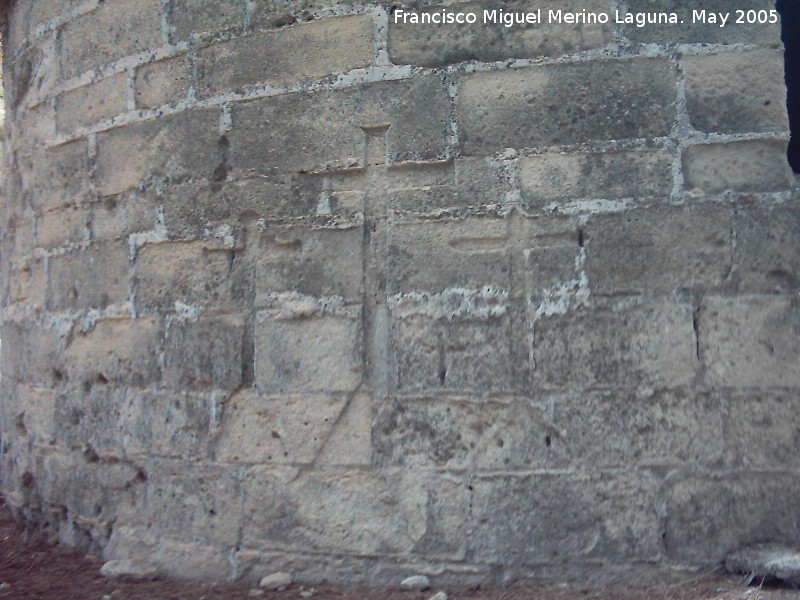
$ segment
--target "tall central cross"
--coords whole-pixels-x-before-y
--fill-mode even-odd
[[[453,161],[432,161],[424,163],[389,164],[387,136],[390,124],[361,126],[365,136],[365,154],[363,167],[322,173],[323,181],[320,208],[324,209],[325,199],[332,192],[357,192],[363,194],[364,236],[363,273],[364,280],[363,303],[363,314],[365,383],[377,394],[387,396],[389,391],[388,365],[390,338],[390,321],[386,298],[386,279],[385,266],[387,246],[388,215],[390,192],[394,190],[420,188],[453,183]]]

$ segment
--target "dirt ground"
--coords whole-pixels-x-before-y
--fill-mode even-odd
[[[51,542],[41,533],[27,533],[14,521],[0,497],[0,599],[93,600],[233,600],[257,598],[268,600],[281,600],[305,598],[351,600],[427,600],[438,591],[445,591],[449,599],[468,600],[737,600],[800,600],[800,592],[775,588],[743,587],[737,578],[709,575],[682,583],[646,589],[623,585],[603,588],[581,587],[560,587],[548,588],[524,582],[502,587],[490,586],[440,590],[435,588],[425,592],[412,592],[399,589],[375,589],[293,585],[282,592],[254,591],[253,584],[209,584],[180,582],[158,579],[145,581],[111,580],[99,575],[100,562],[85,557],[80,553]]]

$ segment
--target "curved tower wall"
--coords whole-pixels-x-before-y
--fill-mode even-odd
[[[674,10],[672,1],[519,2],[512,7],[608,12],[612,24],[442,27],[395,23],[391,3],[237,0],[20,0],[10,6],[3,40],[7,94],[6,171],[2,219],[2,492],[20,516],[49,523],[65,541],[181,576],[219,578],[286,570],[305,580],[388,582],[411,571],[464,581],[709,565],[744,543],[799,540],[800,205],[785,155],[787,132],[780,25],[614,25],[614,10]],[[450,10],[510,9],[511,4],[486,2],[454,3]],[[772,9],[770,1],[751,0],[745,8]]]

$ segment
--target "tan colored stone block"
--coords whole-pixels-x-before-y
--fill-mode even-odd
[[[187,99],[189,89],[192,85],[192,65],[187,54],[183,54],[176,57],[155,62],[139,67],[136,71],[134,83],[136,106],[142,108],[152,108]]]
[[[372,20],[367,14],[322,20],[277,31],[256,34],[209,46],[198,51],[198,63],[199,95],[208,96],[230,90],[239,91],[251,86],[267,84],[282,86],[366,67],[371,64],[375,45]]]
[[[121,113],[127,112],[127,73],[118,73],[96,83],[69,91],[58,97],[56,110],[58,131],[63,135],[72,133],[74,130],[104,121]]]

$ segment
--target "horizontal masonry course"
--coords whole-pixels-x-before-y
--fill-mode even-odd
[[[550,10],[545,11],[541,9],[526,12],[518,11],[511,12],[500,9],[484,10],[480,12],[457,12],[444,9],[419,13],[398,9],[393,12],[394,24],[427,24],[442,25],[475,24],[479,22],[485,25],[502,25],[506,27],[517,25],[573,24],[577,25],[590,24],[631,24],[641,27],[653,24],[681,24],[687,22],[687,17],[675,12],[637,12],[615,11],[613,15],[607,12]],[[729,24],[775,24],[780,20],[776,10],[737,10],[733,12],[719,12],[704,10],[692,10],[688,22],[717,25],[723,27]]]

